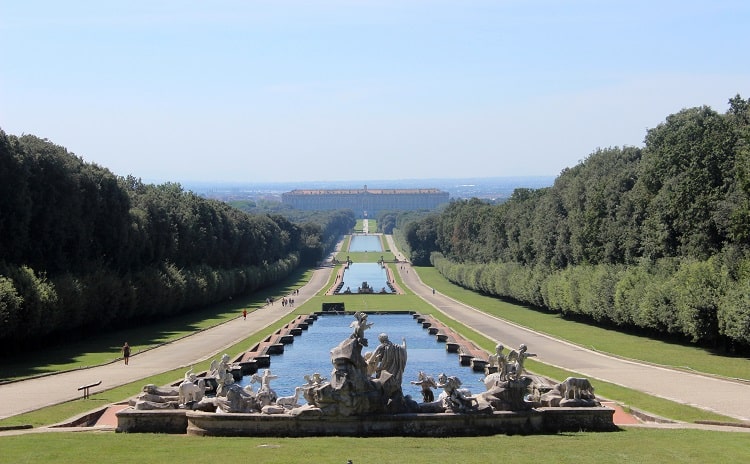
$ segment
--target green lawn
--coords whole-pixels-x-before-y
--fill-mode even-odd
[[[382,256],[385,261],[394,261],[395,255],[391,252],[356,252],[342,251],[336,254],[336,258],[340,261],[346,261],[347,257],[354,263],[374,263],[379,261]]]
[[[450,463],[509,463],[550,462],[585,464],[620,463],[663,463],[702,464],[715,462],[742,463],[750,461],[749,435],[742,433],[728,433],[688,430],[646,430],[633,428],[623,432],[601,433],[577,433],[550,435],[473,437],[469,438],[256,438],[208,438],[151,434],[63,433],[31,434],[0,438],[0,463],[72,463],[103,462],[109,464],[140,462],[155,464],[226,462],[279,463],[324,463],[345,464],[350,458],[354,464],[378,464],[401,463],[419,464]]]
[[[368,227],[369,233],[375,233],[377,228],[377,221],[374,219],[357,219],[356,223],[354,227],[354,233],[364,233],[364,222],[368,220]]]

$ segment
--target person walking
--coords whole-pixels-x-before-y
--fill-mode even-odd
[[[245,309],[243,309],[243,319],[247,320],[246,319],[247,315],[247,310]]]
[[[128,343],[126,340],[121,350],[123,355],[124,360],[124,364],[127,365],[129,364],[129,359],[131,352],[131,348]]]

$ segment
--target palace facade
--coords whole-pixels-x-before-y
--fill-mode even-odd
[[[381,210],[432,210],[449,201],[449,193],[435,188],[419,189],[370,189],[365,185],[363,189],[300,189],[282,194],[282,203],[301,210],[318,210],[351,209],[358,218],[376,217]]]

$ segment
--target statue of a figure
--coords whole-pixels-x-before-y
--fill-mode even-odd
[[[245,389],[236,384],[231,384],[226,389],[226,395],[223,397],[217,397],[215,401],[218,409],[224,412],[231,413],[242,413],[260,410],[260,408],[253,395]]]
[[[498,374],[497,378],[502,381],[507,380],[508,368],[506,357],[503,353],[504,347],[502,344],[497,344],[495,353],[489,356],[488,361],[489,361],[488,365],[487,374],[493,373],[491,368],[495,368],[494,373]]]
[[[396,345],[391,342],[386,333],[382,333],[378,336],[380,344],[369,358],[368,363],[369,366],[374,366],[375,378],[380,379],[386,371],[389,377],[384,379],[384,382],[391,386],[386,389],[391,392],[401,388],[402,379],[407,360],[406,343],[405,339],[403,339],[402,345]]]
[[[271,391],[273,391],[270,386],[270,381],[278,378],[278,376],[272,374],[270,369],[266,369],[264,372],[263,376],[261,378],[261,385],[260,390]]]
[[[220,386],[223,381],[226,373],[230,373],[229,363],[230,359],[229,355],[225,353],[222,356],[220,361],[218,362],[214,359],[211,363],[208,375],[216,379]]]
[[[234,383],[234,379],[233,375],[229,372],[225,372],[221,378],[217,373],[216,379],[217,381],[217,387],[216,396],[221,396],[223,397],[227,395],[228,390]]]
[[[195,382],[197,378],[196,374],[193,371],[193,367],[191,366],[190,370],[187,371],[184,376],[184,381],[189,382]]]
[[[190,380],[184,380],[179,386],[179,400],[180,404],[185,405],[196,402],[200,402],[203,398],[206,392],[205,381],[203,378],[197,379],[193,373],[193,378]]]
[[[251,378],[251,383],[261,383],[256,395],[257,402],[262,406],[266,406],[275,402],[278,397],[275,391],[271,388],[270,384],[271,380],[279,378],[277,376],[272,374],[270,369],[266,369],[261,377],[255,373]]]
[[[462,384],[458,377],[441,375],[437,388],[443,388],[444,392],[441,396],[445,410],[453,412],[463,412],[469,410],[477,403],[476,399],[465,392],[465,389],[460,388]]]
[[[328,379],[326,378],[321,376],[321,374],[317,372],[316,372],[309,376],[305,376],[305,378],[311,385],[318,386],[320,385]]]
[[[368,346],[368,342],[365,336],[365,331],[373,326],[373,323],[367,323],[367,314],[363,312],[358,312],[354,314],[355,320],[349,326],[353,328],[353,332],[350,337],[356,340],[363,346]]]
[[[423,403],[430,403],[434,401],[434,395],[432,391],[433,388],[437,388],[437,385],[433,377],[426,374],[422,371],[419,371],[417,381],[412,381],[409,383],[421,386],[421,391],[423,398]]]
[[[178,386],[179,396],[179,401],[182,406],[190,403],[198,402],[202,400],[206,392],[205,379],[198,379],[197,375],[193,372],[193,366],[185,373],[183,382]]]
[[[536,356],[536,354],[526,352],[528,347],[524,344],[520,344],[518,351],[512,349],[507,358],[508,370],[507,377],[512,380],[516,380],[520,379],[524,372],[524,363],[526,358]]]

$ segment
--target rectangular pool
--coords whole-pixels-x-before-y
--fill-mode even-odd
[[[343,285],[337,293],[359,293],[358,289],[362,286],[364,281],[372,288],[374,293],[393,293],[389,285],[386,271],[379,263],[352,263],[344,272],[342,277]]]
[[[484,391],[483,375],[473,371],[470,367],[461,366],[457,355],[446,351],[444,343],[440,343],[408,313],[368,314],[368,321],[375,324],[365,333],[370,345],[362,349],[362,355],[378,347],[378,334],[385,332],[394,344],[402,344],[402,338],[406,338],[407,350],[407,362],[403,377],[402,389],[405,395],[410,395],[417,403],[422,401],[420,387],[409,383],[412,380],[416,380],[420,370],[436,378],[441,373],[458,376],[465,387],[475,392]],[[280,377],[272,381],[271,386],[280,397],[294,394],[294,387],[305,384],[304,375],[310,375],[316,372],[329,379],[333,369],[330,358],[330,351],[352,333],[351,323],[355,318],[351,315],[324,314],[301,335],[294,338],[294,343],[286,345],[283,354],[271,356],[270,372]],[[244,376],[239,385],[245,386],[250,380],[250,376]],[[441,393],[437,389],[434,393],[436,398]],[[305,404],[305,400],[301,397],[300,404]],[[259,389],[256,383],[254,390]]]
[[[350,242],[348,251],[353,252],[382,252],[383,250],[382,244],[379,235],[352,235]]]

